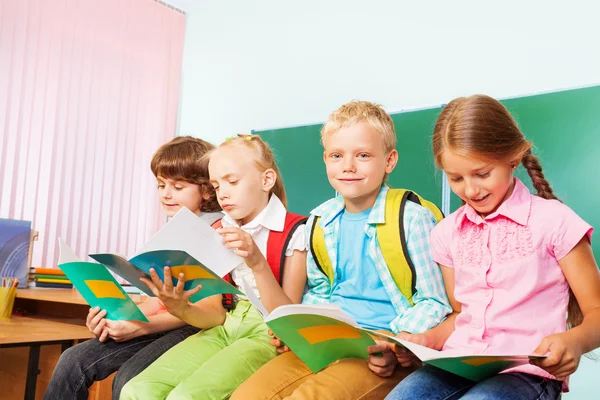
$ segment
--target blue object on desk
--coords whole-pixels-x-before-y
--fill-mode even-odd
[[[11,219],[0,219],[0,277],[15,277],[19,279],[18,288],[26,288],[28,284],[28,275],[29,269],[28,260],[30,244],[31,230],[31,222]]]

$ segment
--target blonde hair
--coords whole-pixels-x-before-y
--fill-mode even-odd
[[[214,212],[222,210],[217,200],[215,190],[209,181],[208,166],[204,157],[215,148],[213,145],[201,139],[189,136],[179,136],[164,144],[155,152],[151,161],[151,169],[155,177],[161,177],[178,181],[183,181],[198,185],[203,198],[201,206],[201,211],[206,212]]]
[[[287,198],[282,178],[273,153],[270,147],[258,135],[242,134],[237,134],[237,137],[228,138],[227,140],[217,147],[217,149],[235,146],[242,147],[250,151],[253,156],[257,169],[261,172],[271,169],[275,171],[277,177],[274,185],[271,189],[269,195],[274,194],[278,197],[286,208],[287,210]],[[207,156],[210,157],[210,152]]]
[[[478,157],[493,161],[510,163],[520,160],[527,171],[530,177],[539,197],[558,200],[544,175],[538,159],[532,152],[532,143],[526,139],[509,111],[498,101],[488,96],[482,95],[475,95],[455,99],[446,105],[440,114],[435,125],[432,141],[433,152],[436,164],[439,168],[443,168],[441,160],[442,154],[446,149],[463,156]],[[570,327],[580,325],[583,319],[583,314],[573,293],[569,288],[568,323]]]
[[[366,122],[381,135],[384,145],[385,153],[390,152],[396,148],[397,139],[393,122],[390,116],[383,109],[381,105],[366,101],[359,101],[355,100],[345,104],[330,114],[328,119],[323,126],[321,130],[321,140],[323,144],[325,136],[336,132],[343,128],[348,127],[360,122]]]

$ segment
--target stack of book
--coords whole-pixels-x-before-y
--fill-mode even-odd
[[[56,288],[60,288],[71,289],[73,286],[70,280],[66,276],[62,270],[57,268],[32,268],[33,283],[31,281],[29,287]]]

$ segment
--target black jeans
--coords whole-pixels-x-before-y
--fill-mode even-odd
[[[187,325],[174,330],[138,337],[125,342],[116,342],[111,340],[101,343],[95,338],[79,344],[66,350],[61,356],[57,364],[43,400],[71,400],[88,399],[88,388],[96,381],[102,380],[118,370],[118,372],[113,381],[112,392],[112,398],[118,400],[122,387],[132,378],[141,372],[165,352],[191,335],[200,332],[198,328]]]

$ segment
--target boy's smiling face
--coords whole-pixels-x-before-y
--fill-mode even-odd
[[[157,176],[157,182],[159,198],[168,217],[173,217],[182,207],[186,207],[191,211],[197,215],[201,215],[201,208],[203,199],[200,186],[189,182],[179,180],[175,180],[160,176]]]
[[[343,127],[336,132],[328,134],[323,138],[324,152],[324,158],[328,179],[333,188],[343,196],[347,211],[353,213],[357,213],[367,210],[373,206],[382,185],[387,174],[391,173],[397,163],[398,155],[396,149],[386,152],[382,135],[366,122],[358,122],[347,127]]]

